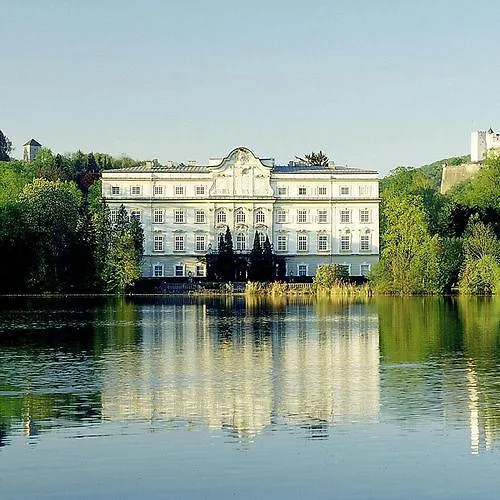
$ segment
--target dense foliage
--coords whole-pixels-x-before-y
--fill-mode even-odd
[[[116,223],[111,223],[108,209],[101,202],[99,172],[104,168],[120,167],[123,163],[134,163],[129,159],[116,160],[107,155],[78,153],[54,156],[50,150],[42,149],[33,162],[11,160],[0,163],[0,293],[36,293],[99,292],[122,293],[139,277],[143,251],[143,237],[141,225],[135,218],[130,218],[123,207]]]
[[[500,187],[497,180],[500,174],[500,156],[487,158],[479,172],[473,179],[458,186],[445,195],[439,194],[434,176],[427,166],[421,169],[402,167],[395,170],[381,182],[381,238],[380,261],[371,274],[372,284],[376,291],[397,294],[425,294],[448,293],[455,285],[463,294],[491,294],[500,292],[500,254],[499,250],[500,222]]]

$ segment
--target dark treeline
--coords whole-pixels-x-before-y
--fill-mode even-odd
[[[139,277],[143,250],[143,233],[139,222],[122,208],[115,223],[111,223],[108,209],[101,202],[101,190],[100,173],[102,169],[136,165],[130,158],[115,159],[105,154],[86,154],[79,152],[63,155],[53,155],[49,149],[42,149],[33,162],[12,160],[0,162],[0,293],[38,293],[99,292],[120,293]]]
[[[285,263],[283,258],[273,253],[272,246],[267,235],[263,244],[261,244],[259,231],[255,233],[253,245],[252,249],[249,255],[243,255],[235,252],[233,248],[232,234],[227,226],[224,236],[221,234],[218,241],[218,247],[215,253],[207,255],[207,274],[209,279],[220,281],[243,281],[247,280],[256,281],[271,281],[284,278],[285,274]]]

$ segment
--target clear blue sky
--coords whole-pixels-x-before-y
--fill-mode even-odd
[[[468,154],[470,130],[500,127],[500,70],[499,57],[500,2],[496,0],[358,0],[338,1],[302,0],[204,1],[100,0],[4,0],[0,9],[0,128],[13,142],[20,157],[23,142],[33,137],[56,152],[81,150],[125,154],[141,159],[206,162],[210,156],[221,156],[240,144],[250,147],[259,156],[273,156],[283,164],[296,155],[321,149],[339,163],[387,171],[399,165],[418,165],[456,154]]]

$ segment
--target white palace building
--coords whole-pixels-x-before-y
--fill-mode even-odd
[[[122,203],[131,215],[141,220],[145,235],[143,277],[160,277],[206,276],[205,254],[217,250],[218,237],[230,227],[235,253],[250,253],[256,230],[263,241],[267,235],[276,254],[285,257],[287,276],[314,276],[319,264],[335,263],[347,266],[351,276],[366,275],[378,260],[379,248],[379,208],[378,175],[376,171],[351,168],[330,164],[326,166],[312,166],[294,163],[282,166],[276,165],[273,158],[258,158],[246,147],[238,147],[223,158],[211,159],[205,167],[191,162],[187,165],[159,165],[156,161],[148,162],[141,166],[103,171],[102,177],[102,193],[114,219]]]

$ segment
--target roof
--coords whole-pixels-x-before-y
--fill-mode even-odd
[[[30,140],[23,145],[24,146],[28,146],[26,145],[33,146],[37,146],[42,147],[42,145],[40,143],[33,139],[30,139]]]
[[[276,165],[271,168],[271,172],[281,174],[350,174],[377,174],[377,171],[365,169],[351,168],[344,166],[335,165],[335,167],[321,166],[295,165]],[[138,166],[116,169],[106,169],[105,172],[122,173],[209,173],[216,168],[216,166],[196,165],[187,165],[181,164],[172,166],[152,165],[145,164]]]
[[[209,173],[213,168],[213,167],[198,165],[187,165],[181,164],[173,166],[153,165],[144,165],[115,169],[105,169],[104,172],[127,173],[135,173],[133,172],[142,173]]]
[[[345,166],[335,165],[334,167],[324,166],[295,165],[281,165],[273,167],[273,172],[279,173],[307,174],[312,173],[316,174],[320,173],[325,174],[377,174],[377,171],[364,169],[350,168]]]

